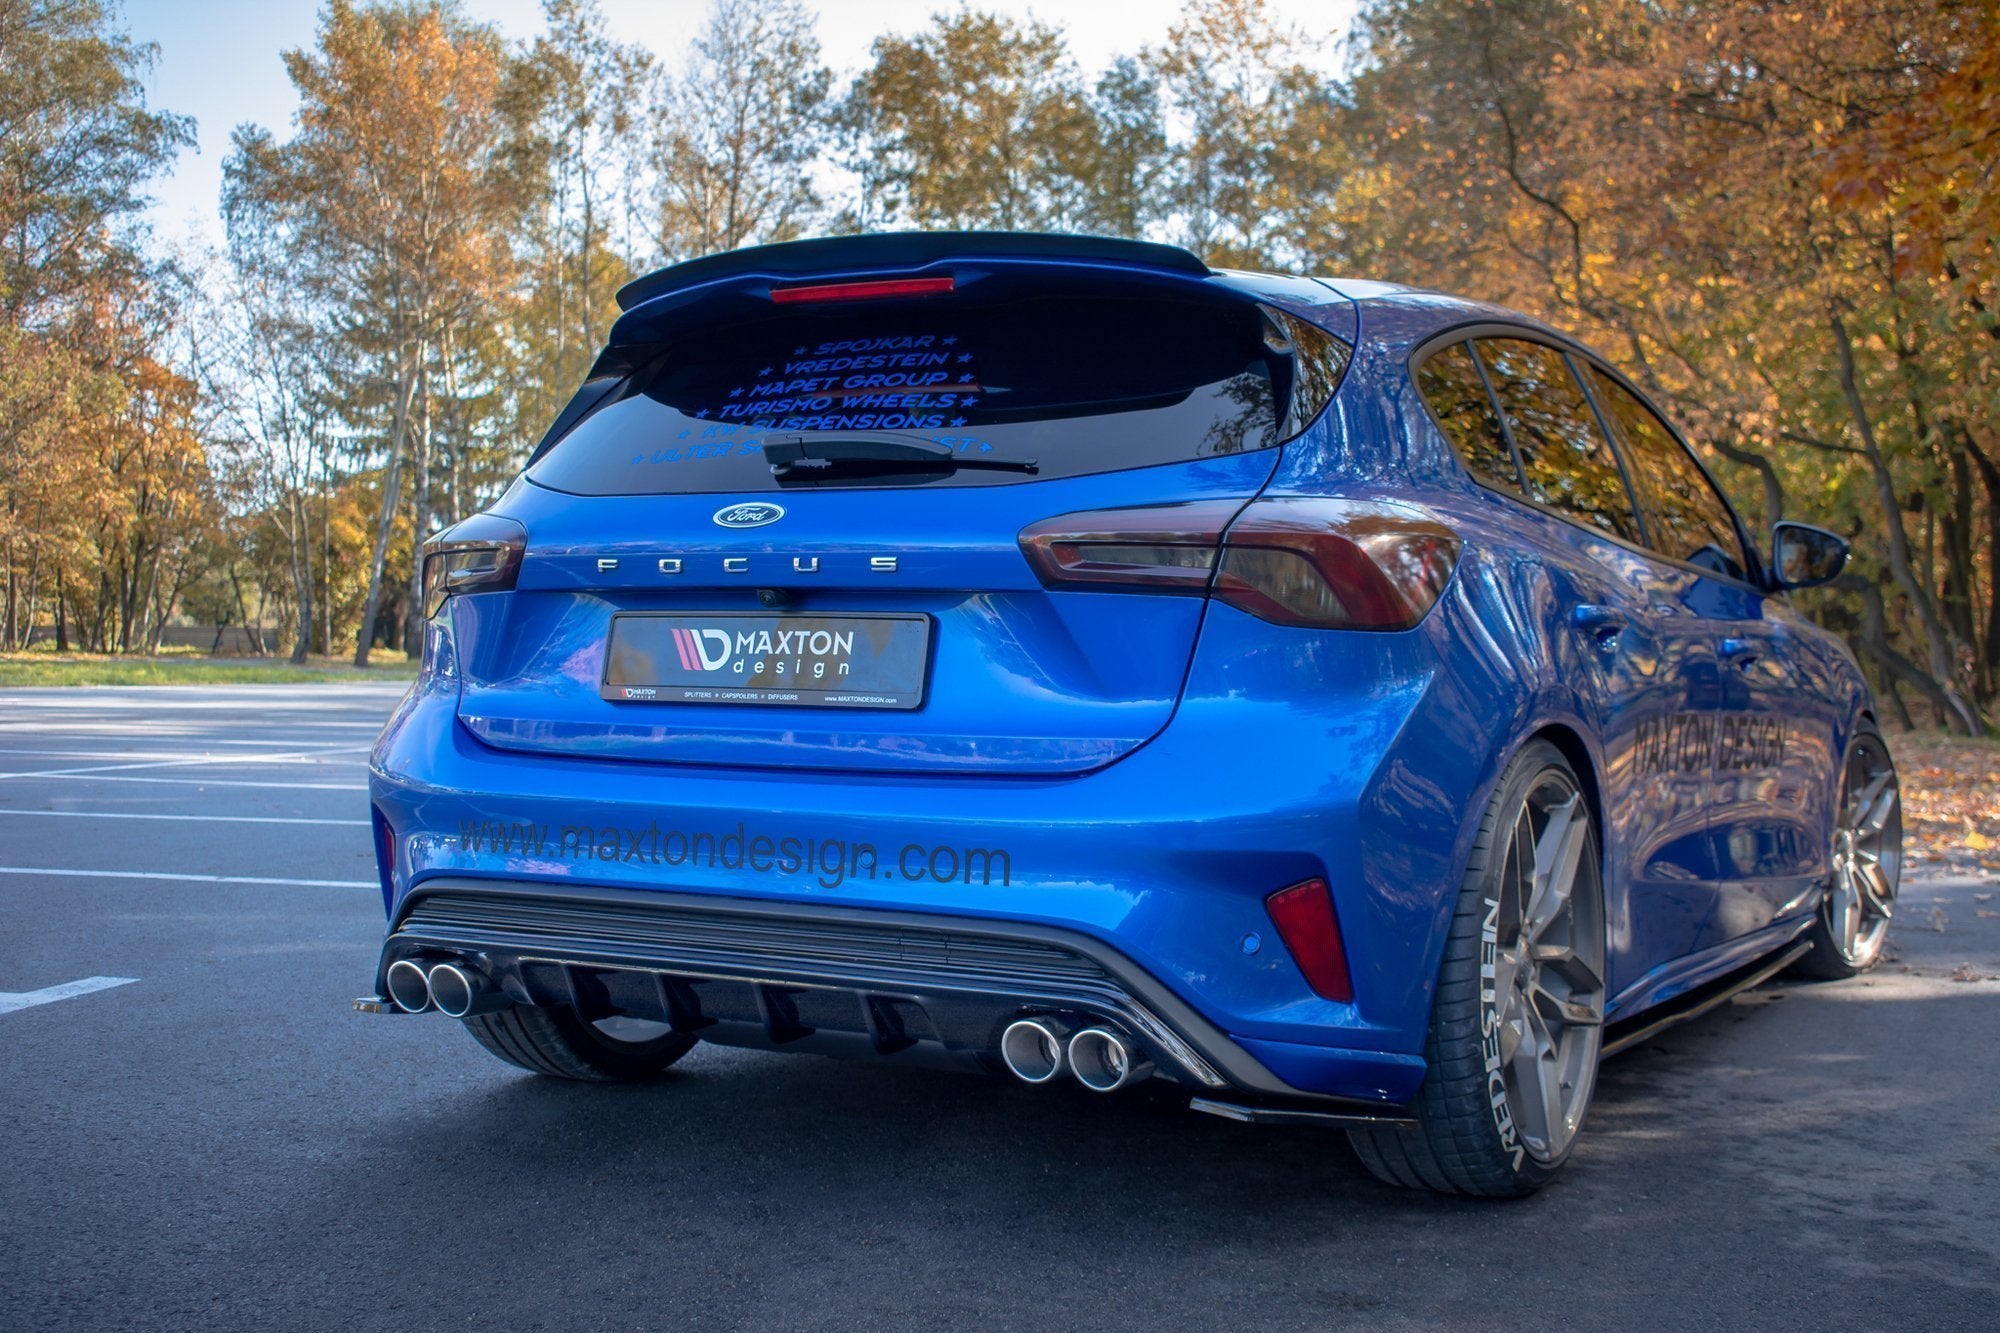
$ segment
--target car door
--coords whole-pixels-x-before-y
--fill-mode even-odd
[[[1644,989],[1674,961],[1697,948],[1716,901],[1715,871],[1705,814],[1711,777],[1707,742],[1717,700],[1713,636],[1698,607],[1684,596],[1687,577],[1651,557],[1630,478],[1601,428],[1569,355],[1552,345],[1527,339],[1483,337],[1474,342],[1518,461],[1524,497],[1560,521],[1553,526],[1578,557],[1575,594],[1569,612],[1580,649],[1577,661],[1599,712],[1596,721],[1604,762],[1606,842],[1627,886],[1624,901],[1608,904],[1614,999],[1629,986]]]
[[[1703,931],[1703,947],[1720,945],[1762,929],[1789,906],[1804,901],[1827,868],[1826,807],[1831,798],[1836,718],[1820,658],[1802,643],[1796,614],[1785,601],[1755,587],[1741,524],[1691,451],[1642,398],[1603,369],[1592,365],[1585,374],[1607,426],[1630,463],[1651,544],[1687,581],[1685,600],[1710,627],[1717,666],[1717,707],[1710,751],[1709,838],[1718,881],[1717,910]]]

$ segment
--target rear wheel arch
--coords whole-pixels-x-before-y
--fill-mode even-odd
[[[1471,794],[1460,817],[1458,850],[1448,882],[1450,891],[1440,893],[1431,915],[1429,939],[1425,953],[1425,1014],[1435,1002],[1437,985],[1457,898],[1476,840],[1477,830],[1486,809],[1517,756],[1536,741],[1546,741],[1557,749],[1578,777],[1591,818],[1601,864],[1607,912],[1624,910],[1614,897],[1623,887],[1614,883],[1607,843],[1605,807],[1595,753],[1579,728],[1567,720],[1547,719],[1518,731],[1512,743],[1495,752],[1489,774]]]
[[[1522,748],[1536,739],[1546,740],[1557,748],[1571,767],[1583,788],[1586,802],[1591,811],[1598,838],[1601,856],[1605,848],[1604,803],[1595,757],[1580,732],[1565,724],[1549,723],[1522,741]]]

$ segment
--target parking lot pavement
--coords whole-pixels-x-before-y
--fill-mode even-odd
[[[1336,1135],[1249,1128],[1188,1113],[1162,1085],[1119,1095],[700,1047],[657,1084],[604,1089],[533,1078],[494,1061],[446,1019],[360,1016],[347,1003],[369,985],[382,922],[366,827],[365,748],[395,692],[342,686],[0,691],[0,1328],[425,1326],[794,1328],[1303,1327],[1994,1327],[2000,1309],[2000,920],[1994,884],[1911,882],[1885,967],[1847,984],[1770,986],[1607,1064],[1589,1129],[1565,1180],[1535,1199],[1497,1206],[1403,1194],[1367,1179]]]

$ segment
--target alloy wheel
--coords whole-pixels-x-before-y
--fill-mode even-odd
[[[1498,899],[1489,904],[1491,965],[1482,969],[1483,999],[1497,1019],[1499,1068],[1510,1112],[1528,1155],[1545,1164],[1560,1159],[1577,1133],[1589,1101],[1601,1048],[1605,1000],[1605,940],[1600,870],[1588,805],[1569,774],[1551,768],[1529,789],[1513,824]]]
[[[1897,776],[1885,746],[1873,735],[1861,735],[1851,747],[1843,775],[1839,822],[1834,836],[1831,882],[1822,908],[1829,938],[1847,966],[1858,969],[1871,965],[1880,952],[1897,897],[1901,857],[1901,811]]]

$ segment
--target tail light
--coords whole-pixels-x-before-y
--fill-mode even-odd
[[[1022,549],[1046,587],[1095,586],[1213,594],[1217,599],[1273,623],[1308,627],[1387,631],[1408,629],[1422,620],[1448,583],[1462,544],[1456,533],[1419,507],[1397,502],[1309,497],[1279,497],[1250,502],[1206,501],[1173,506],[1077,513],[1035,523],[1020,533]]]
[[[955,278],[944,276],[850,281],[773,287],[769,298],[776,304],[804,304],[951,294],[955,288]]]
[[[1346,1003],[1353,1000],[1352,984],[1344,948],[1328,885],[1317,877],[1276,892],[1266,899],[1266,908],[1282,940],[1314,992],[1326,999]]]
[[[525,527],[513,520],[482,512],[464,520],[427,541],[423,549],[423,593],[425,618],[433,617],[449,595],[461,592],[504,590],[514,588],[528,537]]]

